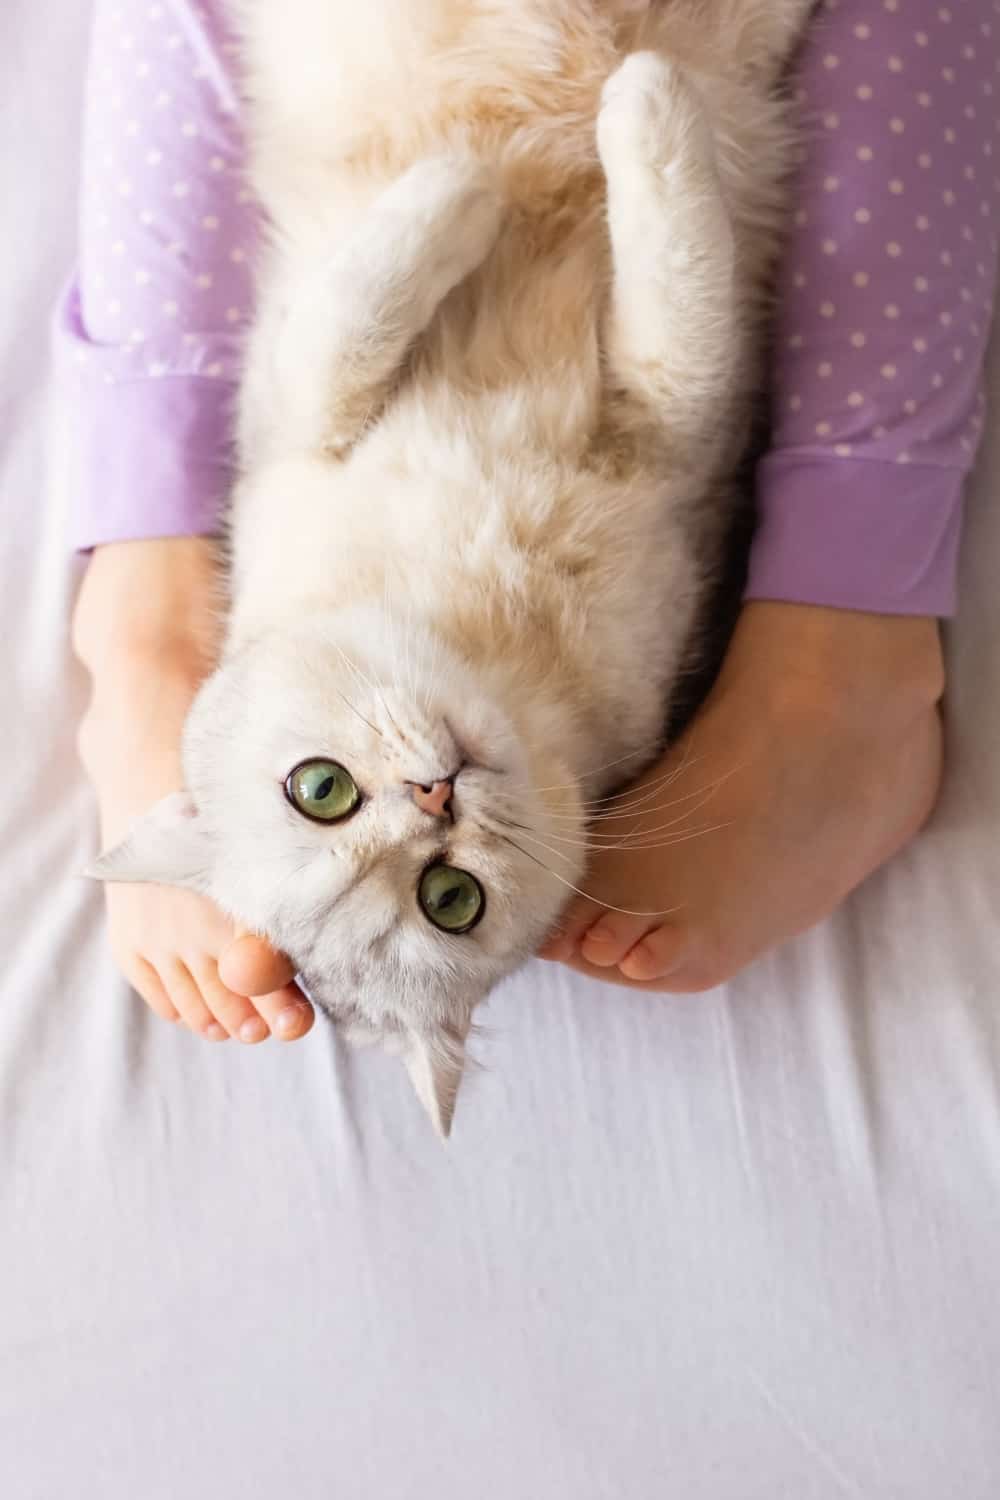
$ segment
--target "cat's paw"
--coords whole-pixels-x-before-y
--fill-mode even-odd
[[[484,260],[498,235],[503,211],[503,197],[496,167],[468,153],[448,153],[418,161],[404,175],[396,187],[404,217],[426,241],[438,276],[445,282],[455,283]]]
[[[648,50],[631,53],[605,83],[597,123],[597,140],[600,157],[609,180],[637,168],[666,168],[706,134],[706,126],[697,96],[680,69],[660,54]]]

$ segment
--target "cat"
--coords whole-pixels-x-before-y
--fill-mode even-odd
[[[437,1131],[449,1133],[474,1008],[542,943],[584,875],[588,811],[654,759],[736,502],[736,477],[759,391],[767,301],[784,220],[794,136],[781,82],[812,0],[664,0],[647,4],[559,0],[240,0],[237,10],[255,189],[269,222],[237,416],[239,471],[228,514],[228,614],[223,652],[191,708],[182,740],[186,789],[163,800],[87,872],[103,880],[148,880],[196,889],[291,956],[310,995],[352,1042],[378,1041],[401,1056]]]

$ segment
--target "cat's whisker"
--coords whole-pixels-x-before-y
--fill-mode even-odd
[[[354,676],[372,692],[377,694],[378,689],[372,681],[343,649],[338,643],[334,642],[334,647],[344,664]]]
[[[507,835],[500,834],[502,838],[523,855],[531,860],[564,886],[581,896],[608,910],[612,910],[622,914],[643,917],[660,917],[669,915],[680,909],[680,905],[661,911],[636,911],[619,907],[599,899],[574,884],[528,851],[523,848]]]
[[[703,757],[690,755],[689,750],[694,740],[694,731],[685,742],[684,753],[679,764],[641,790],[643,797],[658,787],[676,780],[688,769],[699,761]],[[587,799],[580,804],[582,810],[614,803],[620,808],[622,804],[622,799],[631,797],[630,790],[627,786],[624,790],[608,794],[602,797]],[[518,784],[512,789],[523,793],[568,790],[578,787],[579,781],[552,786],[533,787],[528,784]],[[594,774],[608,766],[595,768]],[[622,761],[610,762],[610,767]],[[661,742],[657,740],[650,745],[657,745]],[[621,760],[627,760],[633,757],[627,756]],[[642,747],[643,751],[651,746]]]
[[[399,725],[393,716],[386,701],[382,687],[367,676],[337,643],[334,643],[335,647],[348,669],[361,678],[372,692],[379,698],[389,720],[400,736],[404,737]],[[366,720],[374,730],[376,727]],[[380,731],[375,730],[384,738]]]
[[[595,844],[587,840],[572,840],[560,837],[558,841],[568,846],[577,847],[596,854],[605,854],[611,852],[637,852],[671,847],[675,844],[732,825],[734,820],[730,820],[709,827],[681,831],[665,839],[649,839],[650,834],[670,828],[671,824],[663,825],[663,830],[649,830],[641,835],[635,835],[631,841]],[[555,856],[566,859],[570,858],[540,838],[524,825],[501,821],[505,827],[515,828]]]
[[[385,578],[384,609],[390,630],[392,653],[392,688],[398,698],[409,702],[412,707],[418,707],[412,689],[412,678],[410,674],[409,642],[406,630],[403,631],[403,643],[405,647],[405,660],[407,683],[405,689],[402,679],[404,656],[400,641],[399,632],[400,623],[398,613],[391,601],[390,584],[390,575],[387,568]]]
[[[594,799],[580,804],[580,814],[549,814],[548,816],[578,823],[581,816],[588,822],[614,818],[627,814],[656,799],[658,793],[677,779],[683,771],[692,767],[704,757],[692,758],[640,789],[634,795],[627,789],[604,798]],[[522,804],[524,794],[535,789],[524,787],[521,794],[500,792],[495,794],[497,798]],[[700,794],[697,790],[684,795],[676,801]],[[588,815],[589,808],[598,808],[597,812]]]
[[[702,799],[674,818],[650,828],[641,828],[619,834],[596,835],[584,833],[583,837],[575,838],[546,829],[546,838],[568,847],[582,848],[595,853],[618,851],[627,852],[635,849],[665,847],[671,840],[654,843],[647,842],[655,835],[664,832],[684,822],[708,803],[718,790],[721,780],[703,790]],[[500,818],[504,826],[514,827],[544,843],[537,832],[523,824]],[[549,844],[545,844],[552,853],[556,852]]]
[[[428,686],[425,697],[426,705],[429,713],[435,700],[441,671],[441,641],[436,631],[432,636],[433,650],[428,676]]]
[[[562,859],[569,863],[575,862],[575,857],[553,847],[538,835],[522,825],[505,824],[509,827],[516,827],[521,835],[554,857]]]
[[[634,750],[627,754],[590,769],[588,774],[592,776],[603,771],[636,759],[637,756],[659,747],[662,743],[662,737],[658,736],[655,740],[650,741],[643,745],[637,746]],[[579,779],[565,783],[548,785],[532,788],[537,792],[546,792],[572,789],[579,786]]]
[[[746,765],[745,761],[737,764],[700,788],[673,799],[669,802],[651,807],[641,808],[641,804],[637,803],[622,809],[620,813],[609,815],[614,817],[639,815],[640,821],[643,816],[653,816],[685,802],[693,802],[691,806],[679,817],[671,821],[675,823],[683,818],[689,816],[707,803],[727,781]],[[699,801],[692,800],[699,797]]]
[[[410,625],[412,618],[412,598],[407,598],[407,621],[403,631],[403,649],[401,650],[397,627],[399,623],[397,613],[390,600],[390,580],[388,569],[385,576],[385,590],[384,609],[390,628],[392,647],[393,689],[397,697],[407,703],[417,713],[421,705],[415,689],[410,647]],[[405,686],[401,678],[405,672]],[[397,724],[397,730],[402,734]]]
[[[634,785],[601,798],[590,799],[583,805],[587,807],[602,806],[613,802],[619,809],[636,797],[645,798],[664,785],[669,785],[704,758],[702,755],[693,755],[691,751],[694,740],[694,732],[689,739],[685,741],[680,761],[644,787]]]
[[[392,674],[392,689],[398,698],[399,694],[399,650],[396,632],[396,624],[395,617],[390,607],[389,571],[387,567],[384,574],[383,611],[387,623],[391,650],[390,654]]]
[[[406,737],[404,732],[392,713],[384,694],[381,688],[378,691],[378,695],[388,719],[399,736],[401,741],[406,742]]]
[[[582,820],[588,825],[615,820],[633,813],[656,801],[658,796],[676,777],[667,776],[657,780],[640,796],[625,800],[619,801],[612,799],[614,804],[588,816],[586,803],[582,805],[580,813],[546,813],[547,820],[570,823],[578,827]],[[663,810],[699,795],[705,787],[699,787],[659,805],[656,810]],[[523,805],[523,797],[509,796],[502,793],[495,793],[496,800],[510,802],[519,807]]]
[[[589,814],[589,822],[617,818],[647,807],[651,803],[656,803],[663,792],[671,787],[680,777],[680,771],[673,771],[641,788],[627,789],[606,802],[598,805],[598,810]],[[665,807],[698,795],[698,788],[673,798],[671,802],[661,804]],[[689,770],[704,757],[698,757],[680,769]],[[586,816],[589,807],[586,803],[583,810]]]
[[[369,719],[342,693],[337,689],[337,694],[341,701],[381,739],[385,738],[384,733]]]
[[[433,690],[435,681],[438,646],[437,633],[431,632],[431,649],[425,665],[425,674],[424,685],[419,696],[425,712],[429,713],[433,699]]]
[[[407,615],[404,635],[405,653],[405,666],[407,685],[407,695],[410,702],[416,706],[417,699],[415,690],[411,652],[412,619],[413,613],[413,603],[412,594],[407,594]]]
[[[626,847],[623,852],[639,852],[667,848],[722,829],[734,826],[735,820],[730,819],[714,825],[678,833],[667,839],[650,843],[637,843]]]
[[[701,809],[715,796],[719,789],[741,766],[736,766],[711,782],[693,792],[650,810],[646,815],[653,815],[696,797],[700,798],[676,817],[665,823],[645,828],[638,826],[641,817],[631,830],[618,833],[591,832],[581,841],[593,848],[606,847],[626,847],[631,843],[675,826]],[[547,835],[563,843],[581,842],[553,830],[546,829]],[[586,825],[585,832],[591,825]]]

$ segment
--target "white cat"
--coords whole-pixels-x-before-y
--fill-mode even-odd
[[[761,321],[780,232],[791,136],[777,84],[810,10],[810,0],[669,0],[648,6],[568,0],[240,0],[254,184],[271,222],[239,411],[240,479],[232,496],[230,606],[224,655],[191,709],[182,750],[188,790],[163,801],[88,872],[102,879],[159,881],[194,888],[292,956],[312,996],[353,1040],[379,1040],[400,1053],[438,1130],[449,1131],[472,1011],[493,986],[538,947],[583,876],[588,805],[642,769],[661,744],[665,713],[726,528],[760,374]]]

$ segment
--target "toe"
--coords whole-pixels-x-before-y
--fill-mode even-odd
[[[154,1013],[164,1020],[174,1023],[180,1021],[180,1015],[170,998],[156,971],[147,961],[137,955],[123,962],[122,967],[129,981]]]
[[[306,1035],[312,1028],[315,1017],[314,1009],[294,983],[280,988],[269,994],[255,997],[255,1006],[276,1038],[283,1041],[295,1041]]]
[[[576,898],[560,917],[549,937],[539,951],[539,956],[545,959],[566,962],[577,952],[581,938],[600,915],[603,908],[586,898]]]
[[[294,975],[294,966],[286,956],[277,952],[263,939],[250,934],[240,933],[220,957],[218,971],[221,982],[231,990],[241,995],[254,997],[267,995],[290,983]]]
[[[217,1021],[232,1038],[247,1044],[256,1044],[266,1039],[270,1033],[267,1022],[262,1018],[254,1004],[244,995],[236,993],[220,981],[216,961],[207,955],[198,959],[188,961],[188,966],[200,989],[206,1003]]]
[[[666,924],[647,933],[624,953],[618,964],[621,971],[627,978],[639,981],[650,981],[666,977],[678,967],[683,960],[686,944],[681,929]]]
[[[648,929],[648,919],[628,916],[618,913],[607,913],[598,920],[584,936],[580,945],[581,954],[590,963],[600,967],[612,967],[618,964]]]
[[[195,979],[184,963],[179,958],[172,958],[164,961],[158,972],[171,1001],[179,1013],[182,1020],[189,1029],[209,1040],[228,1040],[228,1033],[213,1015]]]

